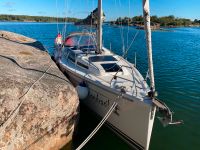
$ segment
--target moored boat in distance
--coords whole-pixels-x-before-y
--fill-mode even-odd
[[[149,61],[150,87],[137,69],[135,65],[130,63],[122,57],[113,53],[108,49],[102,46],[102,0],[98,0],[98,17],[99,15],[97,33],[85,32],[78,32],[69,34],[62,44],[56,42],[55,46],[54,59],[64,73],[66,73],[70,81],[77,87],[81,87],[84,90],[78,91],[81,101],[100,117],[104,117],[114,102],[117,102],[117,106],[113,114],[108,118],[107,123],[115,132],[127,142],[137,149],[143,149],[148,150],[156,111],[157,110],[163,114],[162,122],[166,124],[172,124],[172,114],[168,107],[161,101],[157,100],[155,92],[152,57],[151,38],[149,7],[149,0],[143,0],[144,15],[146,34],[148,55]]]

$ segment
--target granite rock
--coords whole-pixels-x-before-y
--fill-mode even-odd
[[[0,31],[0,99],[0,150],[20,150],[25,149],[36,150],[54,150],[59,149],[72,140],[74,129],[77,122],[77,118],[79,103],[78,97],[75,89],[69,81],[60,71],[50,57],[47,52],[41,50],[41,44],[37,48],[37,44],[33,45],[30,43],[37,43],[37,41],[33,39],[13,33],[4,31]]]

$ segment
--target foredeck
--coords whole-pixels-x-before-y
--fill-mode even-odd
[[[120,56],[114,54],[107,49],[103,47],[103,52],[102,54],[98,54],[90,52],[90,53],[79,50],[72,50],[75,54],[74,59],[70,59],[69,56],[69,47],[63,50],[67,52],[67,54],[63,55],[61,61],[62,65],[63,65],[69,69],[77,74],[83,76],[81,77],[87,78],[93,81],[93,82],[97,82],[100,83],[105,86],[119,91],[124,90],[125,93],[129,95],[137,97],[141,99],[146,96],[149,90],[148,86],[141,75],[138,71],[134,66],[135,65],[131,64]]]

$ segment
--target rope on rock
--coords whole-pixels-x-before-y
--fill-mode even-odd
[[[26,99],[23,97],[25,97],[30,90],[36,83],[42,79],[49,70],[51,68],[52,64],[50,64],[48,68],[43,72],[42,76],[39,77],[28,89],[23,95],[19,97],[19,101],[21,98],[22,100],[21,101],[18,105],[10,114],[6,120],[1,124],[0,125],[0,134],[4,129],[5,131],[5,129],[12,121],[16,116],[19,111],[19,110],[21,106],[25,100]],[[24,98],[23,100],[22,98],[23,98]]]
[[[87,143],[97,132],[107,120],[112,113],[115,109],[117,105],[117,104],[115,101],[104,117],[101,121],[97,126],[91,133],[81,144],[78,148],[75,149],[77,150],[81,150]],[[118,97],[119,99],[119,96]]]

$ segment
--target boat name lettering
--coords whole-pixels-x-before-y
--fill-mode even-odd
[[[104,96],[100,95],[95,92],[91,93],[90,94],[90,98],[94,100],[96,100],[94,101],[101,105],[105,107],[108,107],[110,104],[110,100]]]

